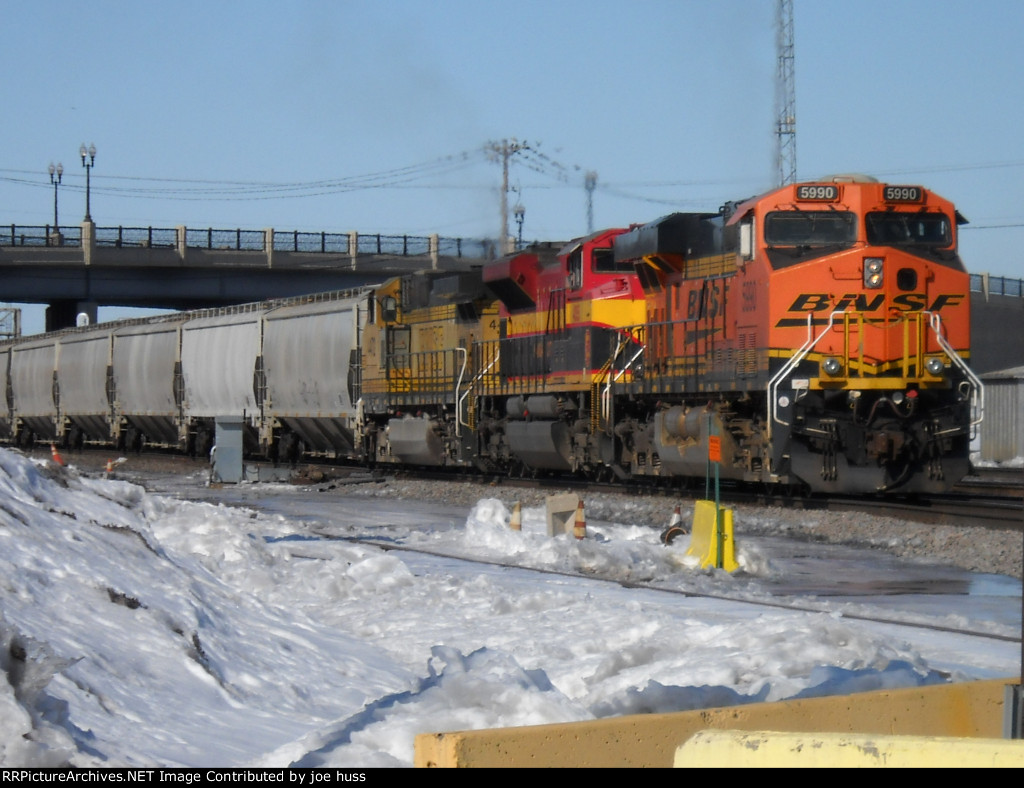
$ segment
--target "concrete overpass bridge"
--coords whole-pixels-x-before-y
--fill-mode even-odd
[[[95,323],[98,306],[125,306],[176,309],[195,309],[356,287],[425,269],[463,271],[482,264],[497,254],[495,241],[422,236],[231,229],[97,227],[89,220],[77,226],[5,226],[0,233],[0,299],[9,302],[47,304],[46,331],[72,326],[82,312]]]
[[[348,289],[423,270],[465,271],[499,255],[496,241],[420,236],[232,229],[96,227],[90,220],[79,225],[62,227],[9,225],[0,228],[0,301],[47,304],[46,331],[75,325],[78,314],[85,314],[95,323],[98,306],[133,306],[182,310],[219,306],[326,291]],[[978,373],[1024,364],[1024,280],[976,274],[971,275],[972,326],[972,366]]]

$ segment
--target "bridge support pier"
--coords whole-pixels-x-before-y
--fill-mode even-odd
[[[98,321],[98,304],[94,301],[60,300],[50,302],[45,312],[45,332],[54,331],[79,325],[92,325]]]

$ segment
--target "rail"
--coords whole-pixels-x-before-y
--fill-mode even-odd
[[[364,371],[361,391],[364,396],[378,395],[390,398],[398,396],[398,400],[387,400],[398,404],[401,400],[401,395],[434,396],[437,402],[445,403],[454,402],[458,394],[457,382],[466,372],[466,351],[462,348],[401,353],[389,356],[385,364],[372,374]]]
[[[497,256],[497,243],[492,239],[476,239],[407,235],[398,235],[241,229],[132,227],[94,227],[95,246],[111,248],[155,248],[174,249],[178,247],[180,231],[184,230],[185,248],[267,252],[268,236],[274,251],[319,254],[351,254],[353,236],[357,253],[409,257],[426,256],[431,253],[431,243],[436,241],[438,254],[454,258],[490,259]],[[0,247],[53,247],[82,248],[82,225],[23,225],[9,224],[0,233]]]
[[[942,331],[941,318],[938,312],[925,312],[929,317],[929,324],[937,342],[953,363],[965,375],[965,381],[960,384],[965,389],[971,403],[972,413],[971,428],[977,428],[982,421],[984,408],[984,387],[981,381],[968,366],[962,357],[951,346]],[[972,439],[976,436],[972,435]]]
[[[887,330],[891,327],[888,321],[877,322],[865,320],[863,314],[844,311],[833,311],[824,327],[815,337],[813,316],[807,315],[807,339],[770,380],[767,387],[769,406],[768,435],[771,439],[774,424],[791,425],[780,416],[778,391],[786,377],[793,371],[824,337],[832,332],[835,326],[843,336],[842,365],[844,370],[864,370],[863,344],[855,354],[851,347],[851,323],[856,329],[856,333],[862,335],[866,327]],[[966,379],[961,384],[963,392],[971,404],[971,428],[977,427],[982,417],[984,387],[980,380],[969,368],[964,360],[943,336],[941,316],[936,312],[924,311],[908,316],[902,316],[896,320],[903,325],[903,354],[901,370],[904,377],[921,375],[925,351],[925,320],[937,343]],[[864,386],[864,379],[851,373],[850,380]],[[875,382],[887,385],[891,379],[879,377]],[[841,325],[836,327],[836,320],[841,321]]]
[[[624,376],[642,356],[646,347],[644,343],[638,340],[639,332],[633,331],[625,331],[620,334],[618,343],[613,353],[594,377],[591,392],[591,431],[596,434],[600,428],[610,435],[612,416],[612,404],[611,391],[612,385]],[[637,350],[622,367],[616,367],[615,363],[629,344],[638,345]]]

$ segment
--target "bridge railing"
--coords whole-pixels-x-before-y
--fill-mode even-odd
[[[263,230],[201,228],[185,228],[185,244],[186,248],[266,252],[268,232]],[[48,225],[30,226],[10,224],[0,234],[0,247],[44,247],[57,246],[77,248],[82,247],[82,227],[78,225],[54,227]],[[118,227],[95,227],[94,234],[96,246],[119,248],[178,248],[179,228]],[[272,230],[273,251],[350,255],[351,251],[351,233],[337,233]],[[432,236],[368,234],[356,233],[356,253],[398,256],[427,256],[431,254]],[[488,259],[497,257],[497,242],[491,239],[474,239],[438,237],[436,241],[438,255],[457,258]]]
[[[49,225],[37,226],[19,226],[11,224],[0,236],[0,246],[26,246],[37,247],[56,246],[81,247],[81,226],[61,226],[58,233],[56,228]]]
[[[998,295],[1024,297],[1024,280],[998,276],[992,276],[985,274],[971,274],[970,279],[970,287],[972,292],[986,292],[992,295]]]
[[[274,250],[286,252],[349,254],[349,233],[304,232],[296,231],[275,231],[273,238]]]
[[[95,231],[96,246],[119,248],[167,248],[174,249],[177,245],[177,232],[173,229],[145,227],[147,228],[119,227],[113,228],[103,228],[97,227]]]
[[[186,247],[191,248],[218,249],[229,250],[262,252],[266,251],[265,244],[265,232],[261,230],[223,229],[216,229],[212,228],[202,229],[187,228],[185,233],[186,241]]]
[[[0,247],[57,247],[82,248],[82,225],[59,226],[9,224],[0,231]],[[185,243],[187,248],[266,252],[267,231],[262,230],[186,228]],[[177,248],[179,228],[129,227],[95,227],[96,246],[122,248]],[[337,233],[273,230],[273,251],[351,255],[350,233]],[[431,237],[424,236],[368,234],[358,233],[356,253],[398,256],[426,256],[430,254]],[[479,259],[493,259],[499,256],[496,240],[437,237],[438,254],[445,257]],[[970,289],[974,292],[987,292],[996,295],[1024,297],[1024,279],[978,274],[970,274]]]

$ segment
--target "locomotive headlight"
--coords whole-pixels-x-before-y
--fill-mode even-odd
[[[882,287],[883,281],[883,258],[864,258],[863,279],[864,287],[870,289],[877,289]]]
[[[827,358],[822,365],[824,372],[831,377],[837,377],[842,371],[843,367],[841,362],[835,358]]]
[[[945,363],[941,357],[934,356],[928,358],[925,363],[925,368],[928,373],[933,376],[939,376],[945,371]]]

